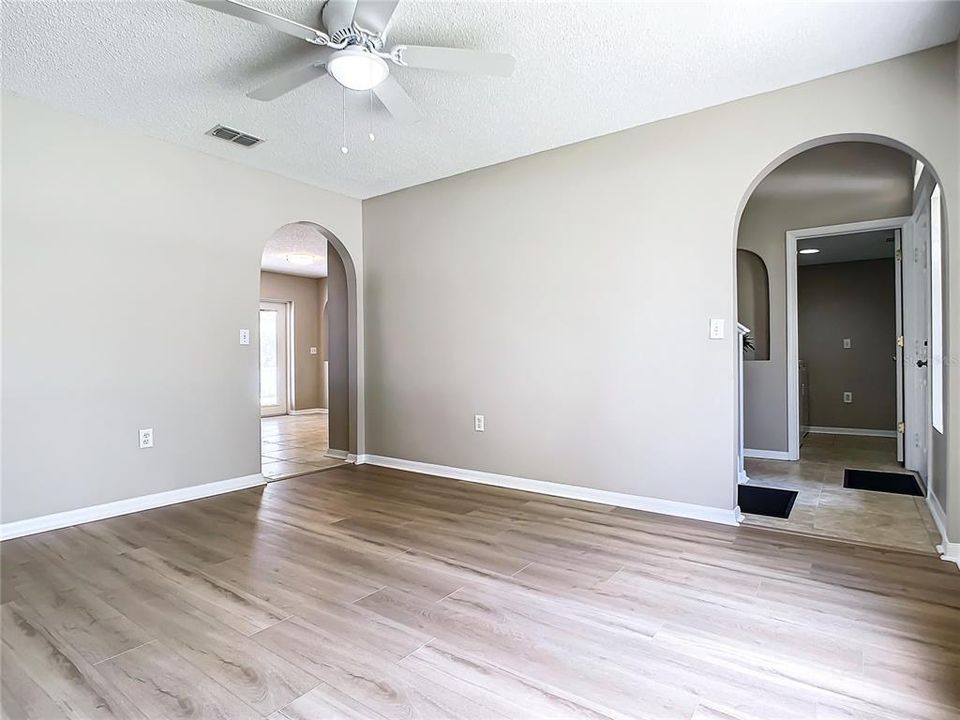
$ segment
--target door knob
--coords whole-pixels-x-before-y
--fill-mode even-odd
[[[917,360],[916,363],[917,367],[920,368],[924,367],[928,365],[928,361],[922,360]]]

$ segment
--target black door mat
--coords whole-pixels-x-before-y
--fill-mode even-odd
[[[741,512],[751,514],[780,518],[788,518],[798,495],[798,491],[747,485],[738,485],[738,502]]]
[[[851,469],[847,468],[844,472],[844,488],[857,489],[924,497],[924,493],[914,474]]]

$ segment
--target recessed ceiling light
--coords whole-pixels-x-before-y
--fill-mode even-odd
[[[820,252],[820,250],[816,248],[806,248],[798,250],[799,254],[815,254]]]
[[[313,265],[317,260],[317,256],[311,254],[301,253],[292,253],[285,256],[285,257],[288,262],[298,265]]]

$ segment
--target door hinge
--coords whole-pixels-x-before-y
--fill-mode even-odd
[[[905,422],[900,421],[902,422],[898,422],[897,427],[897,431],[900,435],[901,434],[905,433]]]
[[[904,347],[904,337],[905,336],[901,335],[897,337],[896,342],[897,347]]]
[[[896,251],[896,261],[901,263],[902,259],[902,250],[898,248]]]

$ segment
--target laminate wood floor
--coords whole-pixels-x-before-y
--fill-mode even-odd
[[[960,714],[960,572],[934,557],[834,543],[757,528],[720,526],[369,467],[338,468],[253,489],[5,542],[0,547],[2,578],[2,705],[4,718],[268,718],[275,720],[414,718],[670,718],[704,720],[859,720],[956,719]]]

